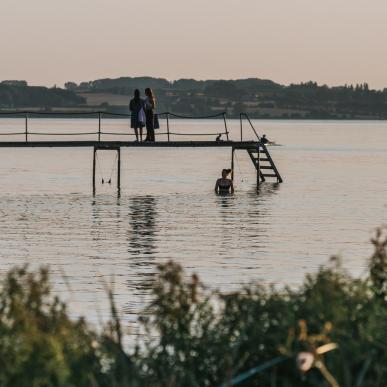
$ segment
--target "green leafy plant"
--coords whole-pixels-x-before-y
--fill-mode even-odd
[[[142,344],[127,352],[123,343],[125,338],[111,290],[107,290],[111,303],[111,321],[101,330],[97,330],[83,319],[71,319],[64,304],[51,294],[47,268],[32,273],[27,267],[13,269],[3,279],[0,289],[0,386],[169,386],[306,386],[383,387],[387,378],[387,344],[386,335],[387,307],[386,295],[387,283],[387,239],[382,229],[372,241],[375,249],[369,263],[369,274],[363,278],[354,278],[345,271],[337,258],[332,259],[329,265],[306,277],[302,285],[296,289],[267,287],[255,284],[243,287],[240,291],[227,294],[207,291],[196,275],[188,277],[177,263],[170,262],[159,267],[159,273],[153,284],[152,300],[139,319],[146,333],[141,337]]]

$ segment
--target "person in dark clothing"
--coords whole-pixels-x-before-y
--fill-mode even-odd
[[[134,92],[134,98],[130,102],[129,107],[131,114],[131,128],[133,128],[135,132],[136,140],[137,142],[139,139],[139,133],[140,135],[140,141],[142,141],[143,133],[143,128],[145,125],[145,121],[146,119],[144,109],[144,101],[140,97],[140,92],[137,88]]]
[[[264,135],[262,136],[260,142],[265,145],[269,143],[269,141],[266,137],[266,134],[262,134]]]
[[[215,193],[218,194],[222,195],[233,194],[234,192],[234,188],[232,180],[227,177],[231,173],[231,169],[223,169],[222,172],[222,177],[217,180],[216,182],[215,189]]]
[[[155,115],[156,101],[153,93],[151,89],[146,87],[145,92],[146,97],[144,101],[146,119],[146,123],[147,135],[145,141],[147,141],[154,142],[155,140],[155,131],[154,133],[155,125]]]

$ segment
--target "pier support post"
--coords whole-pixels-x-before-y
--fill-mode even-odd
[[[235,151],[234,147],[232,147],[231,158],[231,179],[233,183],[234,180],[234,155]]]
[[[260,149],[258,146],[257,151],[256,167],[257,175],[257,190],[259,189],[260,181],[260,173],[261,175],[260,168]]]
[[[93,152],[93,176],[92,180],[93,190],[93,196],[95,196],[96,190],[96,151],[97,151],[96,147],[94,147]]]
[[[121,184],[121,156],[120,147],[118,147],[117,150],[118,154],[117,163],[117,188],[118,196],[120,196]]]

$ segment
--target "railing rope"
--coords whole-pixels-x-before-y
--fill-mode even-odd
[[[169,112],[158,113],[158,117],[165,116],[166,124],[166,132],[158,132],[158,135],[166,135],[169,143],[171,140],[172,136],[206,136],[219,135],[217,136],[225,135],[227,141],[230,141],[228,125],[226,117],[226,112],[222,112],[206,116],[185,116]],[[5,133],[0,132],[0,136],[5,135],[15,135],[19,134],[25,136],[25,142],[29,141],[32,135],[42,135],[47,136],[51,134],[49,133],[29,131],[28,125],[29,125],[28,121],[31,116],[35,117],[44,116],[70,117],[73,116],[91,116],[98,119],[98,129],[95,133],[90,132],[60,133],[52,133],[53,136],[64,135],[96,135],[98,139],[98,142],[102,142],[102,135],[131,135],[131,133],[117,133],[106,131],[104,132],[102,128],[102,119],[110,116],[123,119],[131,117],[131,115],[126,113],[119,113],[104,111],[87,111],[61,112],[47,111],[43,112],[33,111],[16,111],[10,112],[0,111],[0,116],[24,116],[25,122],[25,130],[18,133],[9,132]],[[222,117],[224,125],[224,131],[215,133],[196,133],[174,132],[171,131],[170,118],[185,119],[205,119],[220,118]],[[243,130],[243,120],[246,118],[257,139],[260,140],[260,137],[254,127],[250,119],[246,113],[240,113],[239,117],[240,121],[240,141],[242,142],[244,137]]]
[[[225,112],[222,112],[211,115],[205,116],[187,116],[179,115],[174,113],[168,112],[169,115],[176,118],[187,119],[207,119],[219,117],[225,115]],[[158,115],[164,115],[168,113],[166,113],[161,113]]]

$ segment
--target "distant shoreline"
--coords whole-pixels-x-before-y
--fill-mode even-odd
[[[346,118],[332,117],[326,117],[322,118],[316,117],[311,118],[309,117],[305,118],[301,117],[259,117],[249,116],[250,120],[271,121],[349,121],[347,122],[356,121],[373,121],[378,122],[383,121],[387,121],[387,118],[363,117]],[[49,112],[49,114],[44,111],[35,111],[32,115],[28,115],[28,119],[98,119],[98,111],[82,112],[74,112],[74,115],[69,112]],[[0,119],[24,119],[25,115],[23,110],[12,112],[0,110]],[[169,120],[193,120],[197,119],[206,120],[218,120],[223,121],[222,117],[209,118],[191,117],[186,118],[182,117],[177,118],[169,117]],[[124,113],[121,112],[122,116],[109,116],[109,112],[101,112],[101,118],[105,119],[130,119],[129,115],[125,118]],[[240,116],[226,115],[227,120],[240,120]],[[160,120],[165,120],[165,117],[160,117]]]
[[[30,86],[24,81],[0,81],[0,111],[33,110],[37,112],[80,112],[107,111],[117,114],[127,114],[129,102],[135,89],[144,90],[144,86],[152,88],[156,97],[157,110],[163,112],[173,112],[181,116],[209,116],[225,112],[228,118],[239,118],[239,112],[247,112],[252,119],[281,120],[387,120],[387,88],[383,90],[373,90],[365,83],[361,84],[330,87],[312,82],[298,84],[282,85],[269,80],[254,78],[234,80],[218,80],[198,81],[191,79],[182,79],[172,82],[160,78],[144,77],[124,77],[113,79],[100,79],[82,83],[66,82],[65,89]]]

